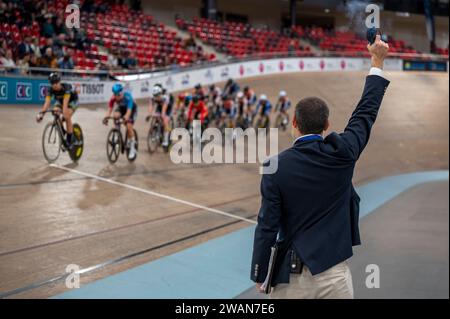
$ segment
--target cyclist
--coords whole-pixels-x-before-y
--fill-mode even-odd
[[[164,130],[164,136],[162,146],[166,147],[169,145],[170,129],[170,119],[173,103],[169,100],[171,100],[169,95],[165,94],[162,85],[158,84],[154,84],[152,91],[152,97],[150,101],[148,110],[150,115],[146,119],[147,122],[154,113],[161,116],[163,120]]]
[[[38,113],[37,122],[42,121],[46,111],[50,108],[52,100],[54,103],[54,110],[62,113],[66,123],[66,131],[67,133],[66,138],[69,149],[70,149],[79,142],[77,141],[73,141],[73,130],[72,117],[78,106],[78,95],[72,85],[67,83],[62,83],[60,75],[57,73],[51,73],[49,76],[50,87],[47,91],[44,104],[40,113]]]
[[[219,120],[226,124],[226,126],[230,127],[233,125],[230,125],[234,119],[236,115],[236,104],[233,98],[229,95],[225,95],[224,97],[223,95],[223,102],[221,108],[221,116]]]
[[[291,107],[291,102],[287,95],[286,91],[280,91],[279,96],[279,98],[275,107],[275,111],[279,111],[284,114],[285,114],[287,110]]]
[[[266,95],[262,94],[259,99],[259,101],[256,107],[255,114],[262,122],[264,119],[264,127],[268,126],[269,121],[269,117],[272,109],[272,106]]]
[[[257,97],[255,93],[249,86],[245,86],[243,92],[248,102],[248,105],[251,106],[255,105],[257,101]]]
[[[205,91],[200,83],[199,83],[197,84],[196,84],[193,91],[192,96],[198,96],[201,100],[206,102],[208,96],[207,95]]]
[[[123,85],[119,83],[113,84],[112,90],[113,94],[109,102],[109,105],[107,113],[103,121],[104,124],[107,125],[108,119],[113,111],[114,106],[117,105],[117,106],[114,110],[113,118],[118,119],[123,118],[127,128],[128,146],[130,150],[128,156],[130,160],[134,160],[137,155],[136,146],[136,139],[133,128],[137,117],[137,105],[134,100],[130,91],[125,91]]]
[[[237,116],[236,123],[236,127],[241,127],[239,128],[245,129],[248,127],[249,121],[248,102],[243,92],[239,92],[237,93],[236,106],[236,110]]]
[[[217,86],[214,84],[213,84],[209,86],[209,100],[211,104],[216,106],[219,105],[220,105],[221,99],[221,89]]]
[[[207,124],[208,109],[203,100],[198,96],[193,96],[192,101],[189,106],[188,113],[187,118],[188,116],[189,125],[195,119],[200,119],[203,128],[205,128]]]
[[[236,95],[240,90],[240,88],[238,84],[233,80],[235,79],[230,78],[226,83],[226,84],[223,90],[223,97],[227,96],[231,96],[234,99]]]
[[[178,95],[174,111],[174,117],[177,117],[176,126],[179,127],[184,127],[185,125],[185,119],[186,111],[189,106],[192,99],[192,96],[187,92],[183,92]]]

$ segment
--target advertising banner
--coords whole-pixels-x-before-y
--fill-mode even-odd
[[[167,76],[162,74],[148,79],[123,82],[127,90],[131,91],[135,99],[147,98],[151,97],[151,89],[155,83],[161,83],[169,92],[185,90],[191,90],[196,84],[207,85],[228,80],[229,78],[240,79],[251,77],[298,72],[326,72],[355,71],[370,70],[370,59],[364,58],[344,58],[335,57],[331,58],[285,58],[239,62],[199,69],[179,72],[175,71]],[[46,90],[49,83],[44,79],[21,78],[2,76],[0,80],[0,104],[41,104],[44,100]],[[80,104],[106,103],[111,96],[112,81],[81,81],[66,81],[75,87],[79,95]],[[404,68],[403,61],[399,59],[386,59],[384,69],[400,71]],[[435,65],[434,69],[441,69],[441,65]]]

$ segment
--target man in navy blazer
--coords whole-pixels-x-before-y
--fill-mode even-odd
[[[262,284],[266,279],[271,250],[277,239],[280,246],[271,282],[271,298],[353,298],[353,289],[351,276],[346,260],[352,256],[352,246],[360,244],[358,224],[359,214],[359,198],[351,182],[356,162],[367,144],[385,92],[389,83],[382,75],[383,63],[390,47],[377,36],[375,43],[367,46],[371,57],[372,67],[366,81],[362,96],[343,133],[338,134],[334,132],[323,138],[323,132],[329,128],[329,109],[324,101],[315,97],[302,99],[296,106],[293,125],[299,135],[293,146],[278,155],[278,170],[273,174],[263,175],[261,183],[262,202],[255,231],[251,275],[251,279],[257,283],[257,289],[262,293],[264,288]]]

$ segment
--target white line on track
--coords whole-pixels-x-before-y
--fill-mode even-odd
[[[92,174],[69,168],[55,164],[51,164],[48,166],[55,168],[67,171],[76,174],[98,180],[107,183],[119,186],[136,191],[149,195],[165,199],[182,204],[193,207],[216,214],[225,216],[247,222],[252,224],[256,224],[256,221],[243,217],[212,208],[194,203],[192,202],[180,199],[170,196],[144,189],[134,186],[102,177],[97,175]]]

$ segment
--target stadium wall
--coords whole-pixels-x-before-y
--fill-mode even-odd
[[[380,19],[382,28],[382,31],[394,37],[394,39],[405,41],[406,45],[411,45],[416,49],[422,52],[430,52],[430,44],[427,37],[425,22],[425,16],[423,15],[412,14],[408,17],[403,17],[398,15],[394,12],[386,11],[382,11]],[[440,17],[436,16],[435,19],[436,41],[436,45],[441,48],[447,48],[449,44],[449,21],[448,17]],[[349,22],[348,17],[343,13],[335,13],[335,27],[340,30],[347,30]]]
[[[204,85],[225,81],[231,77],[239,80],[243,78],[277,74],[300,72],[354,71],[368,70],[370,66],[370,60],[361,58],[281,58],[277,59],[239,62],[197,69],[161,74],[155,76],[151,74],[139,74],[140,79],[127,81],[123,78],[126,88],[131,91],[135,98],[148,98],[151,93],[151,87],[156,83],[161,83],[171,91],[178,91],[191,89],[197,83]],[[33,79],[22,77],[0,76],[0,104],[40,104],[44,101],[48,83],[46,79]],[[74,85],[79,93],[80,104],[103,103],[107,102],[110,98],[113,81],[100,81],[96,79],[91,80],[65,81]],[[385,70],[403,70],[403,61],[399,59],[389,59],[385,61]]]

